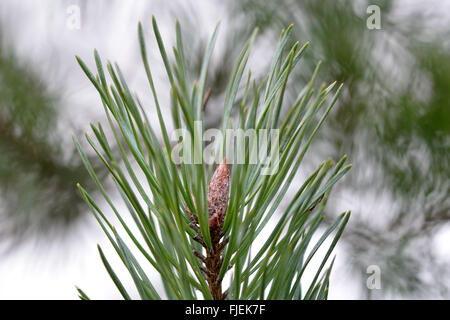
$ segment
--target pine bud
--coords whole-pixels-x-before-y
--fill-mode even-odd
[[[209,221],[209,225],[211,230],[221,230],[223,225],[224,220],[227,209],[229,197],[230,177],[230,173],[228,167],[226,163],[226,159],[224,158],[221,164],[217,168],[214,173],[209,184],[208,195],[208,203]]]

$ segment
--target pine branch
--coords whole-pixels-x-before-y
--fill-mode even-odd
[[[342,214],[322,235],[314,245],[308,245],[323,220],[326,202],[333,186],[351,167],[345,166],[346,156],[336,163],[330,160],[323,162],[302,186],[295,186],[294,177],[314,137],[337,100],[342,88],[337,89],[328,105],[322,110],[328,97],[335,88],[335,83],[316,89],[314,83],[319,67],[315,71],[311,80],[300,93],[294,104],[286,107],[288,116],[282,118],[283,97],[289,76],[308,45],[287,47],[292,25],[283,31],[267,77],[261,83],[253,82],[249,71],[245,86],[241,82],[256,35],[256,30],[245,45],[234,67],[225,96],[221,131],[224,137],[223,152],[229,142],[224,134],[229,128],[252,132],[274,132],[276,136],[266,146],[267,155],[260,153],[257,163],[249,163],[256,143],[243,144],[243,163],[236,162],[237,154],[231,160],[231,172],[219,147],[215,147],[214,159],[223,159],[216,169],[207,185],[208,172],[213,169],[203,161],[194,162],[196,155],[204,156],[205,146],[198,128],[204,128],[203,113],[210,95],[210,89],[204,94],[208,69],[217,32],[216,28],[207,47],[197,82],[191,83],[188,79],[180,25],[176,23],[176,45],[174,49],[174,61],[170,61],[155,19],[152,20],[153,30],[170,86],[172,118],[175,127],[193,139],[192,144],[181,144],[180,164],[172,158],[177,146],[172,144],[153,80],[147,54],[142,25],[137,26],[141,54],[159,123],[161,143],[156,129],[151,126],[144,108],[129,88],[119,67],[109,62],[105,66],[114,85],[109,85],[99,54],[93,51],[97,71],[94,75],[81,58],[77,57],[79,64],[100,95],[119,154],[111,152],[110,144],[101,125],[91,125],[95,139],[86,134],[86,139],[108,170],[141,236],[133,233],[113,201],[108,195],[76,137],[74,142],[89,173],[115,215],[116,221],[135,247],[162,277],[165,295],[170,299],[197,299],[200,293],[204,299],[321,299],[326,297],[332,264],[328,260],[349,218],[349,213]],[[160,294],[156,291],[142,267],[120,235],[113,221],[107,217],[91,195],[81,186],[77,187],[134,281],[137,292],[142,299],[160,299]],[[307,291],[301,290],[301,280],[305,270],[317,251],[333,233],[334,237]],[[278,222],[255,256],[250,257],[251,247],[274,214],[283,200],[289,203],[285,210],[279,213]],[[101,258],[118,289],[125,298],[130,297],[102,253]],[[222,279],[233,268],[232,282],[230,288],[223,288]],[[238,120],[234,121],[232,110],[237,103],[238,91],[242,97],[239,102]],[[287,190],[293,186],[298,190],[294,197],[287,199]],[[145,183],[139,177],[138,173],[145,177]],[[266,164],[274,165],[269,171]]]

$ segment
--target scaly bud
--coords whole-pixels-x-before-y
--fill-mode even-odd
[[[223,225],[224,220],[228,204],[229,197],[230,177],[230,173],[228,168],[225,157],[222,162],[216,169],[213,175],[209,184],[208,195],[209,226],[211,231],[216,230],[221,230]]]

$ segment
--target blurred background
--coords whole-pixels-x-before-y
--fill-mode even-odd
[[[131,88],[153,109],[138,51],[137,22],[142,21],[150,48],[156,47],[151,30],[151,14],[156,16],[167,47],[174,43],[175,18],[181,23],[187,56],[193,77],[197,75],[205,46],[217,20],[222,22],[206,84],[212,89],[206,117],[208,127],[218,127],[224,93],[233,64],[245,41],[256,26],[261,29],[249,64],[253,74],[259,78],[267,69],[281,29],[294,24],[292,41],[312,41],[306,55],[289,83],[286,103],[292,102],[309,78],[318,61],[323,61],[319,79],[326,82],[344,82],[344,91],[309,153],[303,171],[311,170],[322,160],[347,154],[353,169],[335,188],[327,210],[329,220],[348,209],[354,213],[338,247],[336,264],[331,280],[330,299],[359,299],[450,298],[450,179],[450,1],[374,1],[252,0],[226,1],[211,0],[171,1],[1,0],[0,5],[0,299],[77,299],[75,284],[95,299],[114,299],[119,297],[97,254],[96,243],[107,244],[105,238],[76,190],[75,184],[79,182],[91,191],[95,190],[74,148],[71,137],[89,129],[89,122],[104,121],[100,99],[75,61],[75,53],[93,66],[93,49],[97,48],[102,58],[116,61],[122,68]],[[150,51],[157,89],[165,105],[169,106],[168,85],[158,53]],[[381,289],[368,289],[369,266],[378,266],[381,273]],[[101,165],[92,155],[92,161],[102,173]],[[369,5],[377,5],[378,13]]]

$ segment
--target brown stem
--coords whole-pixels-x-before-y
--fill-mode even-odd
[[[219,279],[219,275],[222,265],[223,260],[222,253],[224,248],[228,241],[228,239],[224,239],[221,243],[220,241],[221,237],[219,230],[214,230],[214,228],[211,232],[211,240],[212,246],[209,250],[205,244],[206,257],[201,253],[194,249],[193,253],[205,264],[200,267],[203,274],[208,283],[209,289],[212,295],[214,300],[224,300],[227,298],[227,294],[222,292],[222,279]],[[203,238],[199,232],[193,239],[205,245]]]
[[[212,245],[212,250],[207,250],[207,255],[205,261],[205,266],[209,273],[206,279],[208,283],[210,290],[214,300],[224,300],[225,296],[222,292],[222,279],[219,279],[219,275],[222,265],[222,253],[223,247],[220,242],[220,239],[213,231],[211,235]]]

